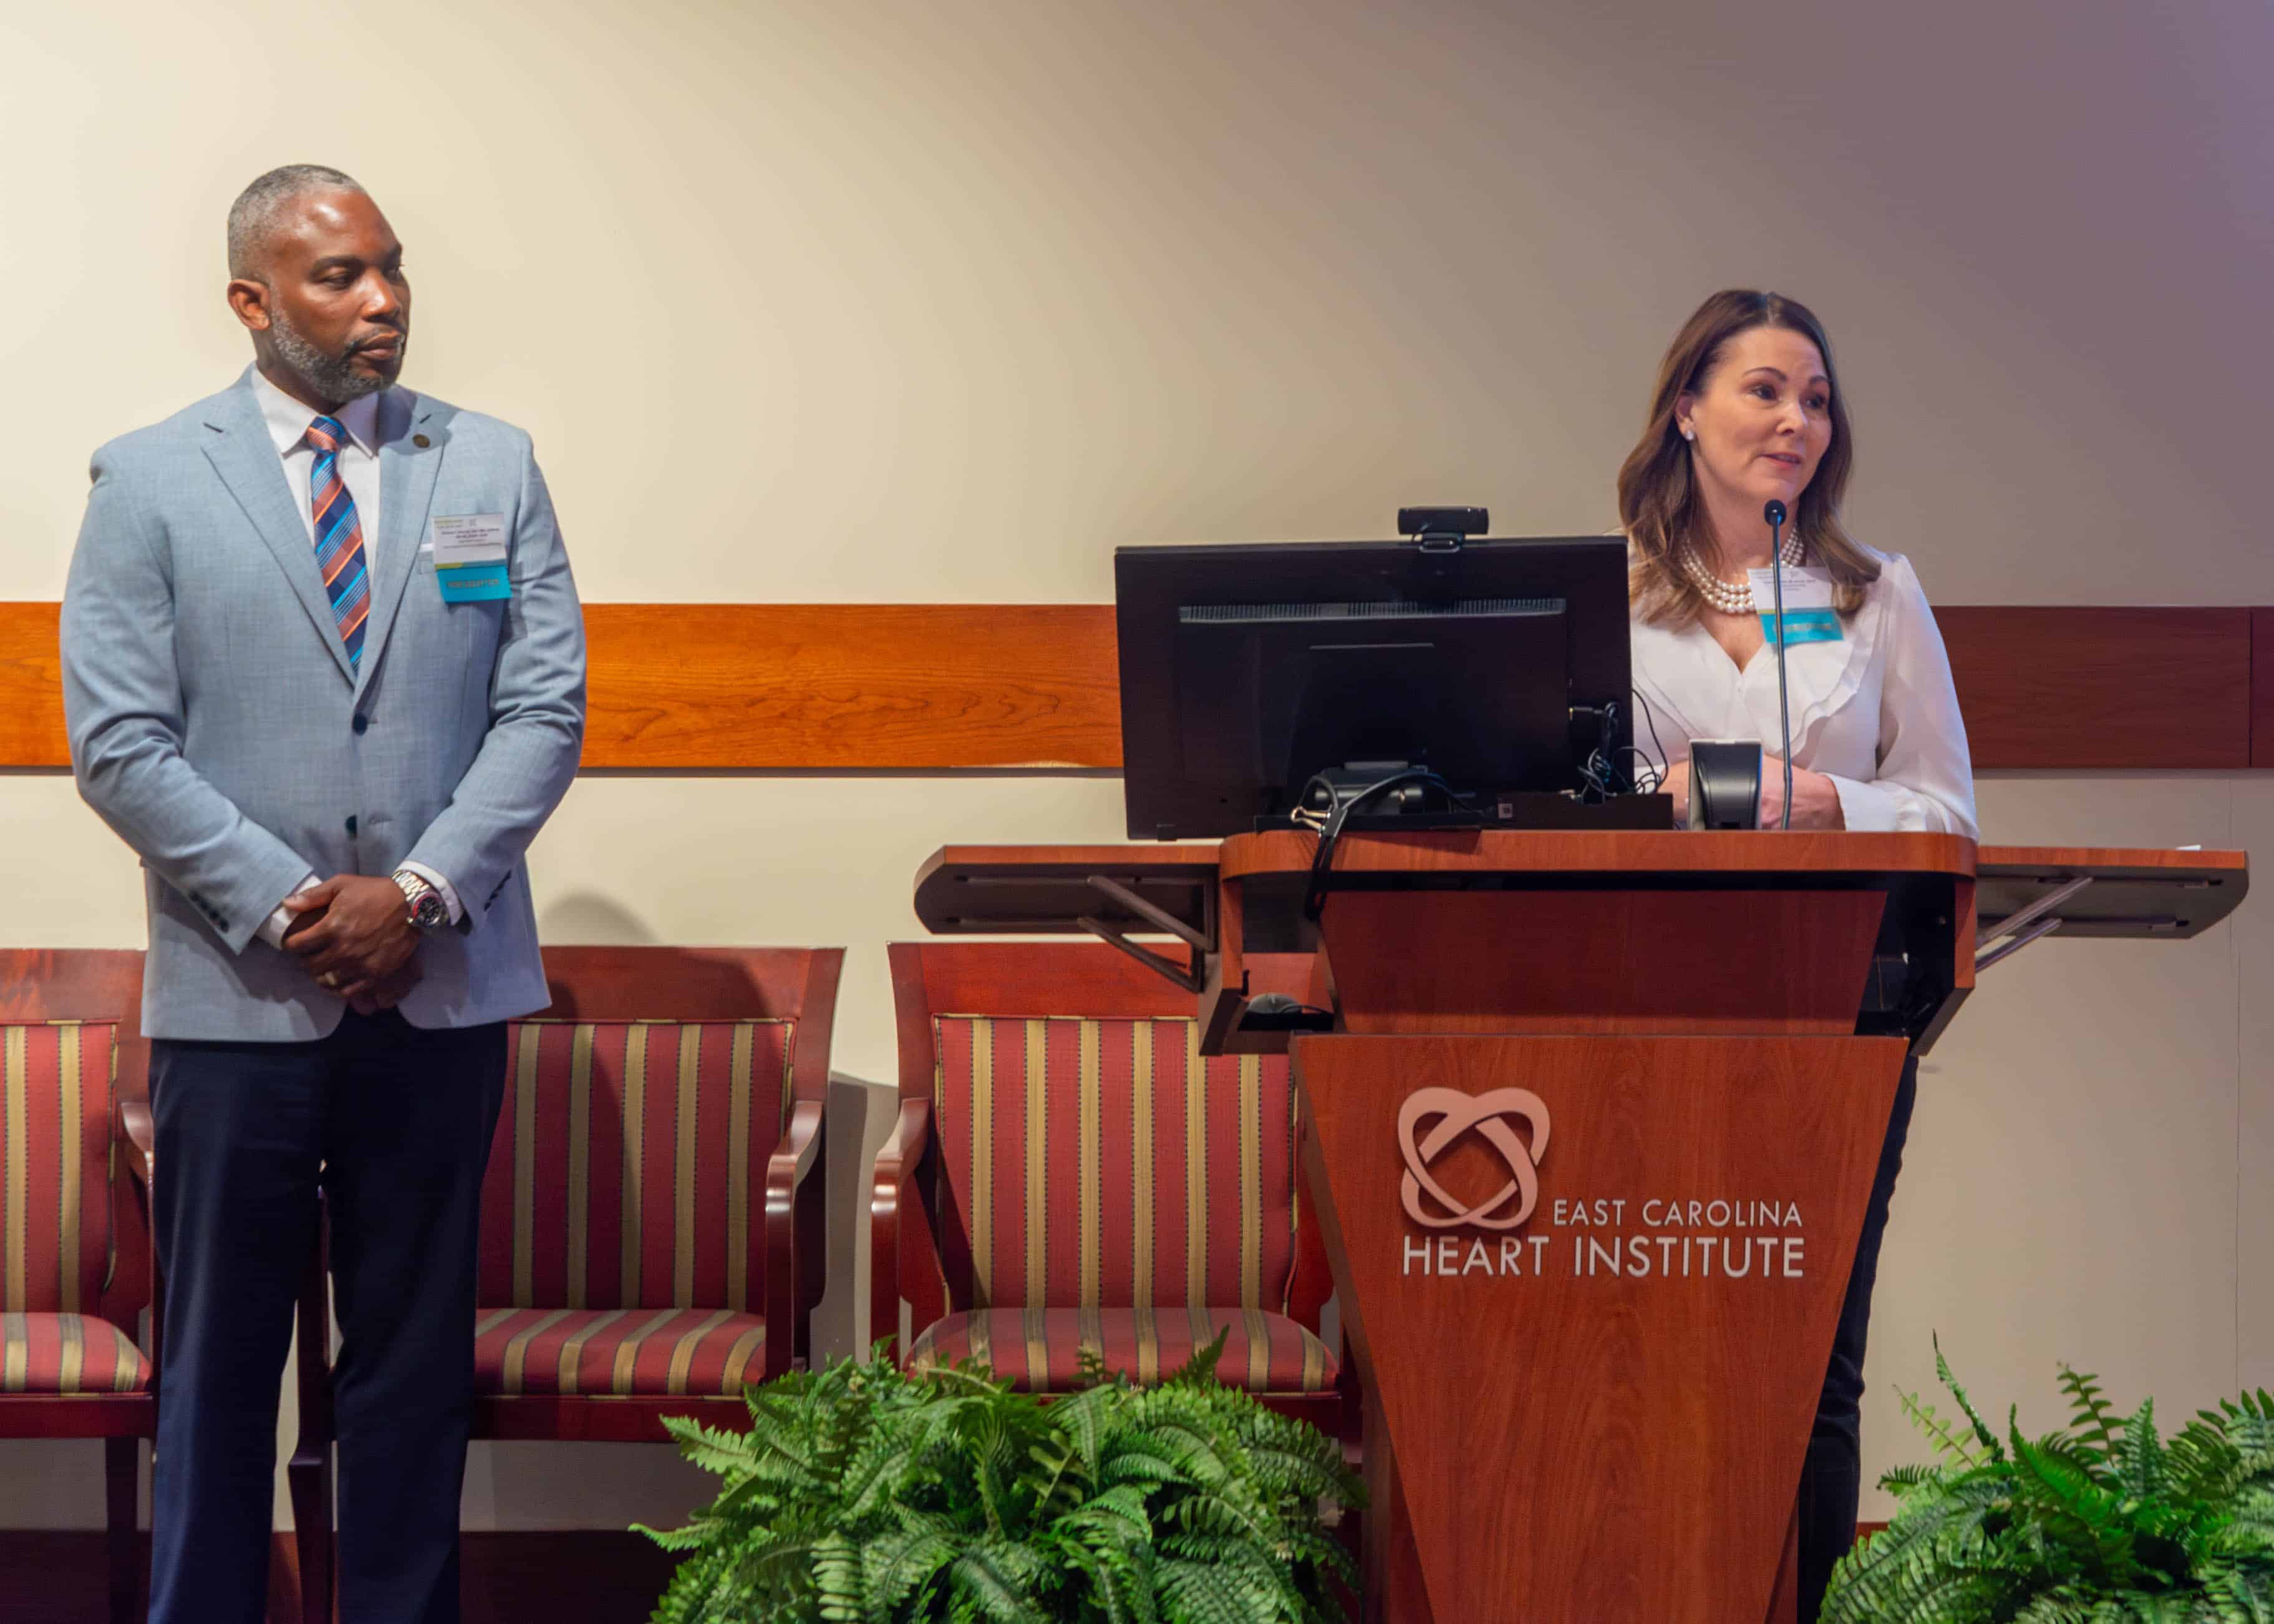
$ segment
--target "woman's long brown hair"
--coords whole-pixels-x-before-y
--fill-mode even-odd
[[[1709,297],[1683,327],[1660,364],[1642,436],[1619,471],[1617,488],[1622,523],[1635,549],[1630,576],[1630,606],[1643,622],[1682,627],[1695,623],[1705,607],[1704,598],[1678,567],[1678,549],[1688,545],[1709,559],[1716,555],[1709,523],[1691,472],[1690,447],[1675,425],[1675,406],[1682,395],[1698,392],[1734,338],[1758,327],[1787,328],[1810,339],[1823,358],[1830,394],[1831,440],[1813,477],[1798,499],[1792,531],[1806,546],[1810,562],[1826,568],[1834,579],[1835,606],[1843,616],[1854,614],[1879,571],[1879,562],[1846,532],[1838,512],[1854,462],[1853,435],[1827,337],[1817,316],[1801,303],[1771,292],[1731,289]]]

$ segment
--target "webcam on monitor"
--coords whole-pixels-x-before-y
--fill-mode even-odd
[[[1489,525],[1488,511],[1481,507],[1452,506],[1449,507],[1404,507],[1398,509],[1398,529],[1400,535],[1416,539],[1426,551],[1440,546],[1457,547],[1464,538],[1486,534]]]

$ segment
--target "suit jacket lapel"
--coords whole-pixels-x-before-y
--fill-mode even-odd
[[[353,680],[354,673],[339,635],[306,527],[297,511],[282,464],[252,391],[249,369],[237,387],[218,397],[217,408],[206,422],[219,433],[205,444],[206,455],[275,559],[345,680]]]
[[[378,563],[365,631],[358,689],[368,684],[379,665],[406,586],[414,569],[444,451],[445,435],[412,437],[414,428],[432,423],[432,404],[410,391],[395,389],[382,396],[375,432],[380,470],[380,532]]]

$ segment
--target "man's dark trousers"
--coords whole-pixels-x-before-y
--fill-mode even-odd
[[[166,1289],[159,1431],[155,1449],[151,1624],[260,1624],[269,1553],[277,1405],[298,1283],[308,1261],[320,1188],[331,1226],[331,1267],[342,1344],[333,1380],[340,1456],[340,1602],[343,1624],[452,1624],[458,1617],[458,1519],[470,1412],[479,1190],[503,1092],[504,1025],[421,1031],[390,1011],[367,1018],[349,1011],[331,1036],[310,1043],[152,1042],[151,1093],[156,1135],[154,1236]]]

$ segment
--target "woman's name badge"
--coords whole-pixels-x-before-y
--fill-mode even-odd
[[[1810,568],[1788,568],[1781,571],[1785,629],[1783,642],[1786,646],[1844,640],[1844,634],[1834,602],[1833,583],[1828,572]],[[1777,640],[1773,609],[1776,600],[1773,572],[1764,568],[1749,571],[1755,603],[1760,613],[1764,635],[1773,643]]]
[[[508,575],[506,522],[503,515],[477,515],[431,519],[430,534],[440,595],[446,604],[508,599],[512,591]]]

